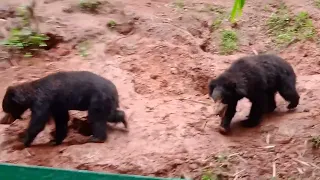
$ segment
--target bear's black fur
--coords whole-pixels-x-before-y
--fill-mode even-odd
[[[252,127],[257,126],[260,122],[263,114],[266,113],[272,112],[276,109],[275,95],[278,91],[284,99],[291,103],[286,107],[289,109],[295,108],[299,103],[300,97],[296,89],[296,75],[290,64],[278,56],[271,54],[260,54],[262,55],[249,56],[243,57],[233,62],[228,69],[216,78],[209,82],[209,94],[212,99],[221,101],[222,103],[228,105],[225,114],[222,118],[220,129],[221,133],[230,131],[230,123],[236,112],[237,101],[243,98],[247,98],[251,101],[252,106],[247,120],[241,122],[245,127]]]
[[[4,112],[8,113],[15,119],[20,119],[23,113],[30,108],[32,113],[30,122],[23,138],[24,147],[29,147],[35,138],[44,128],[51,115],[54,118],[56,130],[55,137],[53,141],[56,144],[61,144],[66,137],[68,132],[68,125],[69,115],[68,110],[73,110],[88,111],[88,120],[91,126],[93,134],[89,142],[103,142],[107,139],[106,130],[106,122],[122,122],[126,125],[125,117],[123,111],[119,110],[119,99],[116,87],[111,81],[88,71],[65,71],[51,74],[47,76],[34,81],[24,83],[14,86],[9,86],[4,97],[2,105]]]

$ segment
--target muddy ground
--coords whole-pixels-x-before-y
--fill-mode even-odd
[[[203,174],[216,175],[225,179],[272,179],[274,169],[278,179],[320,179],[320,166],[319,151],[311,149],[308,141],[312,135],[320,135],[320,47],[316,41],[298,42],[280,50],[275,47],[265,28],[265,22],[279,5],[279,1],[252,0],[247,2],[243,15],[235,28],[239,36],[240,42],[239,49],[231,55],[223,55],[219,53],[218,38],[211,37],[209,26],[219,10],[229,12],[234,1],[214,0],[179,1],[161,0],[124,0],[120,1],[112,0],[104,3],[98,13],[81,12],[76,6],[80,3],[76,0],[45,0],[37,5],[36,12],[41,20],[40,27],[41,31],[51,32],[63,36],[64,42],[36,57],[17,60],[16,66],[10,66],[7,61],[1,61],[0,67],[1,99],[4,94],[6,87],[12,84],[36,79],[53,72],[64,70],[89,70],[112,80],[118,88],[121,100],[121,108],[125,110],[129,116],[129,132],[120,131],[121,125],[108,131],[109,140],[103,144],[82,144],[87,138],[71,132],[62,145],[54,147],[47,145],[52,127],[50,124],[36,139],[32,147],[22,150],[14,150],[16,134],[26,127],[29,120],[29,113],[25,114],[23,120],[10,125],[0,125],[1,141],[0,161],[5,162],[118,173],[167,177],[191,177],[200,178]],[[224,136],[218,133],[219,118],[212,115],[212,103],[207,94],[207,80],[218,75],[236,59],[244,55],[253,54],[253,49],[259,52],[276,52],[292,64],[298,76],[298,90],[301,96],[300,104],[295,112],[287,112],[286,103],[281,97],[277,96],[278,107],[275,113],[265,116],[263,123],[258,127],[251,129],[244,129],[234,123],[233,132],[230,136]],[[284,2],[292,12],[308,11],[318,32],[320,27],[320,9],[316,7],[313,0],[306,0],[303,5],[299,0],[285,0]],[[247,100],[242,100],[238,107],[234,122],[244,119],[248,113],[251,105]],[[9,14],[2,15],[12,6],[14,7],[26,1],[13,0],[0,3],[3,22],[7,21]],[[107,28],[109,20],[114,20],[119,25],[114,28]],[[72,112],[74,117],[83,117],[84,113]],[[83,42],[87,43],[83,51],[79,51],[79,47]],[[3,60],[7,57],[2,52]],[[231,24],[225,23],[227,29]]]

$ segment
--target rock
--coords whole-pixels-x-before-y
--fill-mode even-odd
[[[129,23],[117,24],[114,28],[117,32],[121,34],[126,35],[133,31],[134,27],[134,22],[127,22]]]
[[[198,29],[190,27],[186,29],[189,31],[187,32],[189,32],[195,37],[201,38],[202,34],[202,31]]]
[[[159,78],[159,75],[153,75],[155,74],[151,75],[150,76],[151,79],[155,79]]]

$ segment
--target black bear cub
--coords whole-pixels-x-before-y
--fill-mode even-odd
[[[22,115],[29,107],[32,113],[29,125],[24,134],[23,141],[25,147],[29,147],[38,134],[44,129],[51,115],[55,123],[55,136],[52,142],[58,145],[66,138],[68,132],[69,110],[88,111],[88,119],[92,132],[92,137],[90,137],[89,142],[103,142],[107,139],[106,130],[106,122],[112,122],[116,123],[121,122],[126,126],[127,125],[123,110],[118,110],[119,106],[119,100],[117,88],[111,81],[93,73],[86,71],[67,71],[54,73],[34,81],[24,83],[14,86],[9,86],[4,97],[2,105],[4,112],[13,119],[20,119]]]
[[[262,55],[249,56],[243,57],[233,62],[228,69],[216,78],[209,82],[209,95],[215,102],[219,102],[222,107],[218,113],[222,118],[220,126],[220,133],[225,134],[230,131],[230,123],[236,112],[237,102],[244,97],[250,100],[252,104],[252,106],[247,120],[242,121],[242,125],[246,127],[252,127],[257,126],[260,122],[263,114],[266,113],[272,112],[276,109],[275,95],[277,91],[285,100],[289,102],[288,109],[294,109],[299,103],[300,97],[296,89],[296,75],[290,64],[278,56],[271,54],[260,54]]]

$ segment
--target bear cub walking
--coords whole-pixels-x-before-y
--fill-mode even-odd
[[[220,133],[225,134],[230,131],[230,123],[236,112],[237,102],[244,97],[250,100],[252,104],[252,106],[247,120],[242,121],[242,125],[246,127],[252,127],[257,126],[260,122],[263,114],[272,112],[276,109],[275,95],[277,91],[285,100],[289,102],[288,109],[294,109],[299,103],[300,97],[296,89],[296,75],[291,65],[283,59],[273,54],[260,54],[262,55],[249,56],[243,57],[233,62],[229,68],[216,78],[209,82],[209,94],[214,101],[220,103],[221,107],[218,113],[222,118],[220,126]]]
[[[66,71],[54,73],[34,81],[24,83],[14,86],[9,86],[4,97],[2,105],[4,111],[12,120],[20,119],[22,115],[29,107],[32,113],[29,125],[24,134],[23,141],[25,147],[29,147],[38,134],[44,129],[51,115],[55,123],[55,136],[52,142],[59,146],[66,137],[68,132],[69,110],[88,111],[88,121],[91,127],[93,133],[88,142],[103,142],[107,139],[106,130],[106,121],[116,123],[121,122],[127,126],[123,110],[118,110],[119,106],[119,100],[117,88],[111,81],[93,73],[86,71]]]

